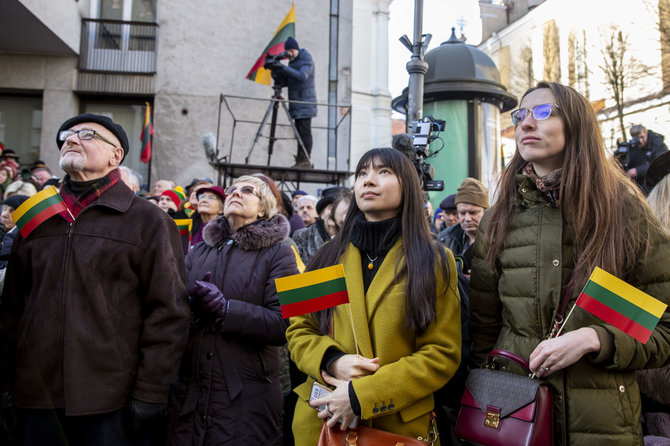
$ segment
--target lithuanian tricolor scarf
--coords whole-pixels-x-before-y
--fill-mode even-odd
[[[643,343],[647,342],[651,334],[665,311],[667,305],[627,283],[597,267],[592,274],[575,304]]]
[[[178,228],[182,241],[182,245],[185,256],[189,251],[191,239],[191,233],[193,221],[190,217],[185,219],[175,219],[174,221]]]
[[[294,5],[292,5],[288,13],[274,35],[270,42],[266,47],[247,75],[246,78],[255,82],[266,85],[271,85],[271,71],[263,67],[267,52],[274,56],[284,51],[284,43],[288,37],[295,37],[295,14]]]
[[[275,279],[276,286],[283,318],[288,318],[326,309],[349,302],[349,298],[342,264],[337,265],[301,274]]]
[[[26,238],[35,228],[48,219],[57,214],[63,211],[68,211],[64,203],[57,190],[54,186],[49,186],[28,199],[13,212],[11,216],[19,230],[23,238]]]

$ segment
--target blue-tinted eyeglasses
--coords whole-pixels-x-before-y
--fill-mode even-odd
[[[513,125],[517,126],[519,124],[527,117],[529,112],[532,112],[533,118],[536,120],[542,120],[546,119],[551,115],[552,107],[555,107],[560,110],[560,107],[556,104],[547,103],[545,104],[540,104],[532,108],[532,111],[528,109],[524,108],[520,108],[511,112],[512,121]]]

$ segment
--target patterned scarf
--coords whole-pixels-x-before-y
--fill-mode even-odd
[[[543,177],[539,177],[536,173],[531,163],[529,162],[523,167],[523,173],[533,179],[538,190],[544,193],[556,207],[560,207],[559,200],[559,191],[562,168],[556,169]]]
[[[60,190],[60,194],[65,204],[75,218],[76,218],[83,209],[93,203],[103,194],[119,181],[120,174],[118,169],[114,169],[104,177],[89,181],[83,182],[76,182],[72,180],[69,175],[65,176],[62,186]],[[68,211],[64,211],[59,214],[69,222],[74,222]]]

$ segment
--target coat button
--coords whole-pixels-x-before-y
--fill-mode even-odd
[[[527,189],[526,188],[522,188],[521,191],[522,193],[526,193]]]
[[[211,360],[213,358],[214,354],[213,352],[207,352],[206,357],[207,360]]]
[[[560,263],[558,259],[554,259],[552,263],[555,267],[559,266]]]
[[[625,387],[626,386],[623,385],[619,386],[619,391],[622,393],[626,392],[625,391]]]
[[[393,404],[389,404],[388,406],[388,410],[393,410],[395,407],[395,405]]]
[[[563,396],[562,395],[558,395],[556,399],[556,401],[560,404],[562,404],[563,400]]]
[[[374,414],[377,414],[379,411],[378,407],[375,406],[372,410],[373,415]]]
[[[380,408],[381,413],[382,412],[385,412],[387,410],[387,406],[386,405],[382,405]]]

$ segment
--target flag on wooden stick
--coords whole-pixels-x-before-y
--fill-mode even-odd
[[[343,265],[339,264],[329,267],[296,275],[275,279],[276,286],[283,318],[293,317],[326,309],[349,302],[349,297],[346,284]]]
[[[281,53],[285,50],[284,45],[285,41],[289,37],[295,38],[295,9],[293,4],[288,13],[280,25],[273,37],[264,50],[247,75],[246,78],[255,82],[266,85],[271,85],[271,71],[263,67],[267,53],[274,55]]]
[[[42,223],[53,216],[64,211],[69,211],[59,194],[57,189],[53,186],[49,186],[28,199],[15,210],[11,216],[24,239],[36,228]]]
[[[193,220],[190,217],[185,219],[175,219],[174,221],[178,228],[182,241],[182,245],[184,252],[185,256],[189,251],[191,239],[192,234],[191,233]]]
[[[667,305],[618,278],[597,267],[592,274],[575,304],[643,343],[647,342],[650,336],[666,309]]]

